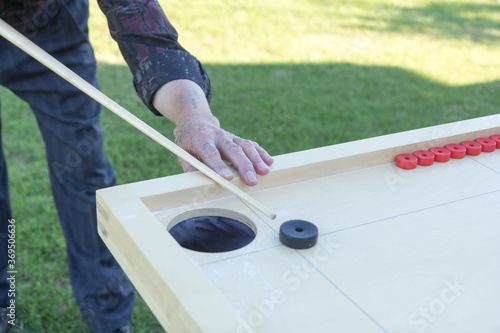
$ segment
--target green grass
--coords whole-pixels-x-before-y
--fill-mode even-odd
[[[500,4],[489,0],[467,1],[332,1],[320,0],[232,1],[172,0],[161,3],[180,35],[180,42],[206,64],[213,84],[214,94],[212,109],[226,129],[257,141],[274,155],[496,113],[500,104]],[[65,246],[52,200],[42,141],[28,106],[5,89],[1,89],[3,138],[9,166],[13,212],[18,228],[17,328],[13,332],[89,332],[78,312],[72,296],[65,259]],[[106,133],[106,148],[117,174],[119,183],[128,183],[181,172],[175,157],[105,109],[102,120]],[[104,92],[170,138],[174,126],[166,120],[152,115],[136,97],[131,82],[131,75],[110,38],[105,21],[93,2],[91,21],[91,37],[100,65],[98,75]],[[142,300],[138,296],[134,313],[134,327],[137,332],[161,332],[160,327]]]

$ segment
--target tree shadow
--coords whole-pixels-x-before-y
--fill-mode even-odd
[[[357,28],[372,30],[396,32],[399,33],[420,33],[449,38],[468,39],[477,42],[494,42],[500,40],[500,20],[494,16],[499,12],[500,6],[494,3],[484,4],[469,2],[462,3],[437,1],[417,6],[403,5],[405,6],[384,6],[376,8],[366,14],[358,16],[362,23]]]
[[[206,64],[213,86],[213,98],[211,106],[224,128],[241,136],[257,141],[273,154],[280,154],[435,125],[497,113],[500,102],[500,81],[460,86],[449,86],[407,70],[393,67],[327,63],[323,64],[258,64],[246,65]],[[167,135],[171,135],[172,127],[143,108],[139,108],[140,103],[135,98],[131,103],[136,114]],[[113,78],[129,70],[125,67],[106,66],[100,68],[100,77]],[[117,146],[126,147],[122,142],[116,142]],[[106,91],[106,84],[101,84]]]

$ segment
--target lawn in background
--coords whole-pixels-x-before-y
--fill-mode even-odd
[[[204,63],[211,77],[214,95],[212,109],[226,129],[258,142],[274,155],[486,115],[500,112],[500,3],[496,1],[340,1],[322,0],[228,1],[176,0],[160,2],[180,35],[180,42]],[[73,300],[65,259],[65,245],[53,204],[41,137],[28,106],[5,89],[1,89],[3,139],[9,167],[13,212],[17,227],[17,324],[14,332],[44,333],[65,332],[88,332]],[[117,174],[119,183],[128,183],[182,172],[174,156],[107,110],[103,110],[102,122],[106,132],[106,148]],[[131,76],[107,30],[105,20],[94,1],[91,5],[91,39],[100,65],[98,74],[103,92],[170,138],[174,127],[167,120],[152,115],[141,103],[133,90]],[[138,295],[133,316],[135,331],[140,332],[162,332],[161,328]]]

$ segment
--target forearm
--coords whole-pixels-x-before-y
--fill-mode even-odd
[[[211,96],[210,80],[202,64],[179,44],[177,32],[170,23],[156,0],[98,0],[99,5],[107,18],[110,32],[112,36],[118,44],[122,54],[134,76],[134,85],[139,96],[143,101],[155,114],[160,114],[153,105],[153,97],[160,87],[171,81],[187,79],[196,82],[202,89],[206,97],[209,101]]]

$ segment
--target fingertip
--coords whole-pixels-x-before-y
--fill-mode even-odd
[[[184,167],[184,172],[186,173],[198,171],[195,167],[190,166],[185,168]]]
[[[234,178],[234,176],[232,172],[229,168],[224,168],[220,170],[219,174],[224,178],[227,180],[230,180]]]
[[[268,166],[272,165],[274,161],[273,157],[268,154],[265,150],[262,150],[261,154],[260,154],[262,159]]]
[[[248,185],[252,186],[257,184],[258,182],[257,176],[255,172],[253,171],[247,171],[245,175],[246,182],[244,182]]]
[[[262,175],[266,175],[270,172],[270,168],[268,166],[265,162],[259,162],[256,169],[258,174]]]
[[[178,158],[178,161],[184,173],[193,172],[198,170],[190,164],[183,160],[184,159]]]

